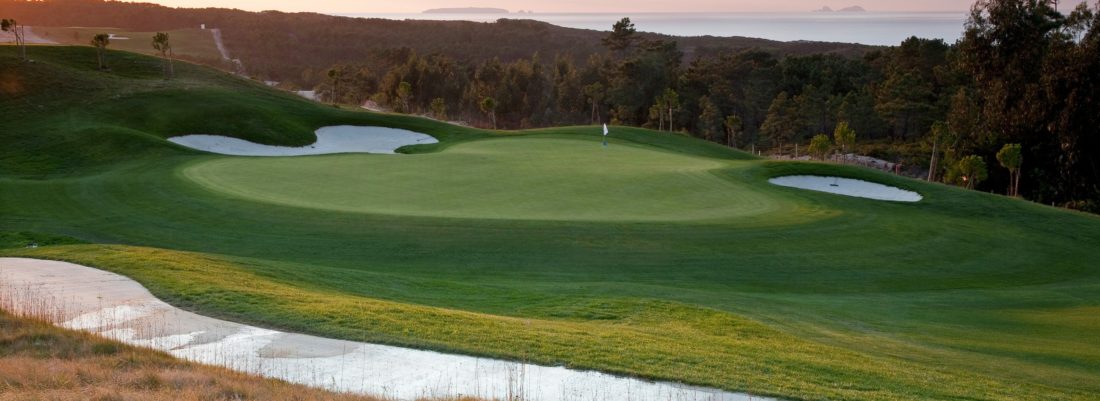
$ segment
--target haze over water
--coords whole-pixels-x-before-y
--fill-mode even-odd
[[[436,20],[462,20],[480,22],[491,22],[501,18],[532,19],[566,27],[606,31],[621,17],[630,17],[639,31],[660,33],[678,36],[741,36],[786,41],[806,40],[815,41],[858,43],[873,45],[896,45],[910,36],[944,39],[947,43],[953,43],[962,36],[967,12],[835,12],[757,13],[548,13],[468,14],[373,13],[337,14],[346,16],[370,18]]]

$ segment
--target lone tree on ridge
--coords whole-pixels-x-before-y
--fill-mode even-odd
[[[493,129],[497,129],[496,116],[495,111],[497,107],[497,102],[494,98],[490,97],[485,97],[480,103],[480,109],[490,117],[492,124]]]
[[[436,97],[431,101],[430,107],[433,117],[439,120],[447,120],[447,107],[445,99]]]
[[[1019,196],[1019,185],[1020,171],[1022,164],[1022,149],[1020,144],[1005,144],[1002,148],[996,155],[997,159],[1002,166],[1009,170],[1010,176],[1010,182],[1008,192],[1009,196]]]
[[[396,93],[399,102],[404,113],[409,113],[412,111],[410,101],[411,103],[413,89],[410,83],[405,81],[401,81],[398,86]]]
[[[949,128],[948,124],[942,121],[937,121],[932,125],[929,137],[929,139],[932,143],[932,147],[929,168],[929,172],[927,178],[928,183],[937,180],[937,171],[939,167],[940,153],[939,148],[939,143],[945,140],[949,135]]]
[[[16,19],[0,19],[0,30],[7,32],[11,32],[15,38],[16,44],[20,49],[20,58],[25,61],[27,60],[26,51],[26,47],[24,31],[24,26],[17,23]]]
[[[972,190],[979,182],[983,181],[987,178],[988,172],[985,161],[980,156],[974,155],[970,155],[959,160],[956,166],[959,177],[963,182],[965,187]]]
[[[723,126],[724,125],[726,132],[727,146],[732,147],[736,147],[737,143],[736,139],[740,136],[743,131],[743,123],[740,117],[734,115],[730,115],[725,118]]]
[[[591,124],[597,124],[601,119],[599,111],[605,95],[605,91],[603,85],[598,82],[583,87],[583,91],[586,99],[591,106]]]
[[[173,56],[172,49],[169,39],[169,34],[164,32],[157,32],[152,39],[152,47],[159,52],[164,62],[164,68],[165,80],[171,79],[174,75],[174,69],[172,57]]]
[[[837,124],[833,134],[836,145],[840,146],[842,153],[847,153],[850,148],[854,148],[856,141],[856,131],[850,127],[847,121],[842,121]]]
[[[628,49],[635,39],[636,28],[629,18],[623,18],[612,25],[612,31],[608,36],[602,39],[603,45],[616,52],[623,52]]]
[[[327,76],[330,80],[330,102],[334,107],[337,103],[338,95],[338,88],[340,79],[342,75],[342,70],[337,67],[327,70]]]
[[[100,70],[104,70],[108,69],[104,56],[106,47],[110,44],[109,35],[105,33],[100,33],[95,35],[91,41],[91,45],[96,49],[98,63],[98,67]]]
[[[810,154],[819,159],[823,160],[832,146],[830,139],[826,134],[818,134],[811,139],[808,150]]]

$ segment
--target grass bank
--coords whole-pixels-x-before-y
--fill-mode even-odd
[[[81,332],[66,330],[32,319],[16,317],[0,311],[0,399],[9,400],[46,399],[60,401],[168,400],[193,401],[234,400],[299,400],[378,401],[376,397],[332,393],[322,390],[181,361],[167,354],[129,346]]]

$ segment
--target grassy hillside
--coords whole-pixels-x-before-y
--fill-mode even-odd
[[[8,15],[31,26],[92,26],[115,27],[133,31],[156,31],[196,28],[203,24],[209,27],[222,29],[226,45],[235,58],[240,58],[251,73],[279,81],[296,81],[305,69],[324,70],[335,64],[368,61],[393,55],[403,62],[406,57],[395,54],[393,49],[409,49],[423,55],[441,53],[458,60],[482,61],[497,58],[506,61],[529,58],[536,53],[550,59],[558,55],[573,57],[579,64],[591,55],[608,51],[599,43],[607,33],[593,30],[567,28],[531,20],[503,19],[493,23],[458,21],[392,20],[374,18],[351,18],[314,13],[254,12],[223,8],[173,8],[145,3],[98,1],[42,1],[0,0],[0,5]],[[676,40],[690,59],[724,50],[760,49],[778,55],[837,54],[859,58],[875,47],[854,44],[802,41],[784,42],[754,38],[701,36],[683,37],[644,33],[645,39]]]
[[[997,196],[908,180],[876,171],[812,163],[771,162],[683,136],[614,127],[610,147],[600,147],[597,127],[571,127],[519,132],[486,132],[409,117],[340,110],[306,101],[205,68],[182,65],[179,80],[161,81],[155,58],[112,52],[122,66],[110,74],[96,72],[91,48],[31,48],[36,64],[18,64],[10,49],[0,48],[0,73],[21,90],[0,100],[0,111],[20,113],[0,125],[0,231],[8,232],[1,254],[66,260],[126,274],[175,305],[234,320],[308,333],[603,370],[803,400],[1095,400],[1100,392],[1100,345],[1094,339],[1100,323],[1100,271],[1092,262],[1100,236],[1100,219]],[[338,124],[384,125],[430,133],[442,143],[405,149],[414,155],[341,155],[274,159],[215,156],[182,149],[162,139],[177,134],[216,133],[272,144],[307,144],[315,127]],[[920,192],[926,199],[914,204],[874,201],[771,186],[766,178],[789,174],[834,174],[876,181]],[[57,240],[37,249],[14,248],[30,236]]]
[[[9,176],[51,176],[67,174],[85,174],[121,161],[195,154],[161,139],[176,135],[199,133],[232,135],[257,142],[279,145],[304,145],[314,141],[312,130],[333,123],[408,127],[432,131],[445,138],[453,134],[473,131],[423,119],[348,112],[318,105],[288,93],[266,89],[262,84],[241,79],[220,71],[185,63],[176,66],[177,79],[163,81],[159,59],[126,52],[109,51],[107,57],[112,69],[108,72],[96,71],[96,53],[92,47],[33,47],[27,52],[36,63],[19,63],[13,47],[0,47],[0,74],[4,116],[19,116],[0,121],[6,146],[0,148],[0,171]]]
[[[334,393],[278,381],[180,361],[167,354],[128,346],[84,333],[60,329],[38,321],[19,318],[0,311],[0,400],[27,400],[46,399],[58,401],[83,400],[178,400],[182,401],[241,400],[347,400],[370,401],[378,398]]]
[[[158,55],[157,51],[151,46],[151,39],[156,32],[131,30],[107,27],[46,27],[38,26],[34,28],[35,34],[46,39],[63,44],[84,46],[89,44],[94,35],[102,33],[114,34],[116,38],[110,41],[109,48],[151,55]],[[172,41],[172,49],[175,56],[202,62],[211,65],[222,66],[222,57],[218,50],[211,31],[194,28],[177,29],[162,31],[168,33]]]

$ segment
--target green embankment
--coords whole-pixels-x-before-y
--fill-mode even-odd
[[[418,118],[342,110],[309,102],[213,70],[183,64],[177,81],[162,81],[156,59],[112,51],[117,66],[112,73],[96,73],[93,49],[44,47],[30,49],[36,64],[18,64],[12,49],[0,48],[0,111],[0,233],[0,254],[69,260],[126,274],[178,306],[249,323],[332,336],[580,367],[805,400],[1095,400],[1100,392],[1100,270],[1094,260],[1100,237],[1100,219],[1007,198],[913,181],[870,170],[810,163],[768,162],[688,137],[615,127],[610,148],[600,146],[597,127],[573,127],[502,133],[457,127]],[[202,154],[163,141],[168,136],[195,133],[232,135],[257,142],[288,145],[309,144],[313,128],[341,124],[382,125],[429,133],[442,143],[403,150],[414,155],[342,155],[290,158],[239,158]],[[806,173],[846,175],[919,191],[926,199],[914,204],[875,201],[771,186],[769,176]],[[37,250],[14,247],[24,238],[55,239]]]

